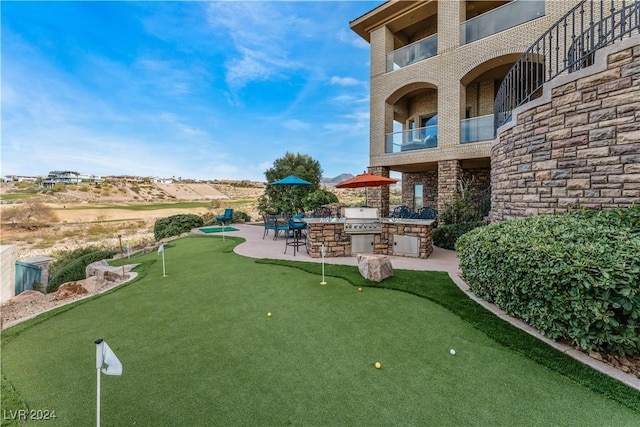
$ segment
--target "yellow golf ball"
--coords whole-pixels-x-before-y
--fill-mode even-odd
[[[267,315],[268,317],[272,317],[272,313],[270,312],[268,312]]]
[[[357,291],[362,292],[362,288],[361,287],[357,289],[359,290]]]
[[[375,362],[375,365],[374,365],[376,369],[380,369],[381,367],[381,363],[379,362]]]

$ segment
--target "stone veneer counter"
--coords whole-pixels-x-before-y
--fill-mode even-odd
[[[382,232],[368,235],[373,237],[374,254],[402,256],[411,256],[426,259],[433,251],[432,233],[434,220],[381,218]],[[307,235],[310,257],[317,258],[321,257],[322,244],[326,245],[326,257],[347,257],[357,255],[351,251],[351,240],[352,234],[344,231],[345,218],[304,218],[308,228]],[[400,238],[393,236],[400,236],[417,239],[417,245],[413,239],[414,249],[411,253],[397,252],[395,242]]]

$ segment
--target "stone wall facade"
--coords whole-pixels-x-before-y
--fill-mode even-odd
[[[352,253],[351,240],[351,234],[344,232],[344,222],[316,222],[308,221],[308,235],[309,253],[312,258],[321,258],[322,243],[326,249],[326,257],[347,257],[357,255]],[[393,236],[397,235],[418,237],[418,258],[427,258],[433,252],[432,225],[420,224],[395,223],[383,222],[381,233],[373,234],[374,254],[394,255]]]
[[[438,162],[438,203],[437,207],[438,211],[443,212],[445,208],[445,203],[453,198],[459,181],[462,177],[462,168],[459,160],[447,160]]]
[[[559,77],[546,84],[542,97],[515,110],[512,121],[498,130],[498,136],[492,147],[492,198],[491,220],[500,220],[546,213],[560,213],[582,208],[595,209],[622,208],[640,204],[640,36],[635,36],[597,52],[594,65],[569,75]]]
[[[424,207],[436,207],[438,199],[438,171],[425,171],[427,172],[411,173],[402,173],[402,202],[415,210],[415,191],[414,189],[416,184],[423,184],[423,203]]]

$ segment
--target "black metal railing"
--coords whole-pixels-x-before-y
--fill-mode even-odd
[[[534,43],[527,50],[513,66],[499,87],[494,103],[495,121],[496,128],[511,120],[512,110],[540,95],[544,83],[562,74],[566,74],[591,65],[596,51],[617,41],[638,33],[640,29],[640,0],[635,0],[629,4],[623,0],[597,1],[583,0],[570,10]]]

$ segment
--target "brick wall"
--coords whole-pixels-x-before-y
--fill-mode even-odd
[[[499,136],[492,148],[492,209],[490,215],[492,221],[545,213],[559,213],[581,208],[606,209],[640,205],[640,36],[635,36],[599,51],[594,65],[569,75],[559,77],[545,85],[542,97],[516,110],[511,123],[499,129]]]

